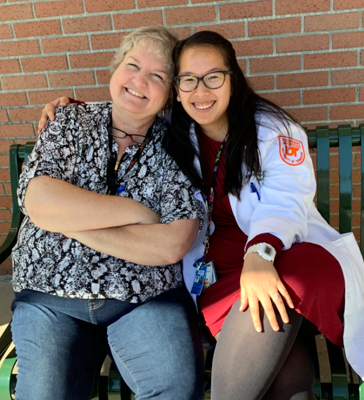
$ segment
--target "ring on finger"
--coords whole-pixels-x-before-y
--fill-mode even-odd
[[[274,294],[271,296],[271,297],[273,301],[274,301],[279,298],[280,298],[280,294],[278,292]]]

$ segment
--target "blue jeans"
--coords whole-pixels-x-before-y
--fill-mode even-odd
[[[16,400],[88,400],[91,394],[94,380],[99,372],[100,360],[105,353],[105,347],[109,346],[114,361],[124,380],[135,394],[137,399],[190,400],[203,399],[204,373],[203,354],[195,307],[189,293],[184,289],[172,289],[143,304],[133,304],[112,299],[100,300],[88,300],[64,298],[30,290],[25,290],[16,294],[12,307],[14,313],[11,326],[18,359],[18,376],[16,388]]]

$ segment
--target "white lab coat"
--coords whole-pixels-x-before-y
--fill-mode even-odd
[[[316,190],[316,184],[312,162],[309,152],[307,136],[303,129],[291,123],[291,136],[294,140],[290,142],[280,136],[274,128],[278,128],[282,136],[288,136],[284,127],[280,123],[261,117],[261,124],[258,129],[258,140],[263,176],[259,182],[254,176],[241,192],[241,201],[229,193],[229,199],[234,216],[239,227],[248,237],[248,241],[260,234],[268,232],[278,237],[284,243],[284,249],[290,248],[293,243],[306,242],[317,244],[329,251],[341,265],[345,281],[344,340],[344,345],[348,361],[361,378],[364,379],[364,265],[362,256],[353,234],[340,234],[329,225],[318,212],[313,201]],[[195,245],[183,260],[185,282],[188,289],[192,288],[194,273],[193,262],[203,254],[206,225],[196,241]],[[191,136],[197,145],[196,136],[192,125]],[[196,197],[203,201],[201,194],[196,191]],[[252,191],[252,182],[258,193]]]

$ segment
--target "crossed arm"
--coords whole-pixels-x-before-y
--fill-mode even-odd
[[[117,196],[110,196],[96,193],[85,190],[63,181],[46,176],[40,176],[30,180],[25,197],[25,206],[28,214],[33,223],[45,230],[56,232],[61,232],[98,251],[142,265],[165,265],[177,262],[187,253],[192,246],[198,234],[198,219],[179,220],[166,224],[160,224],[158,214],[134,200]]]

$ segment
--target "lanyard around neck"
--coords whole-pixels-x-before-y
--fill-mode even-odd
[[[108,179],[108,194],[115,195],[118,185],[116,183],[118,169],[122,158],[122,156],[120,160],[117,159],[117,152],[114,152],[109,158],[107,175]],[[130,163],[124,175],[125,176],[132,168],[139,159],[145,147],[148,142],[153,130],[153,124],[148,130],[143,141],[140,145],[138,149]],[[109,129],[109,140],[110,150],[111,152],[113,140],[111,132]],[[125,188],[126,183],[124,182],[121,187]]]
[[[207,227],[206,234],[204,242],[205,246],[204,256],[206,256],[208,252],[209,248],[209,244],[211,235],[210,228],[212,219],[213,205],[215,197],[215,191],[217,174],[224,145],[226,141],[228,136],[228,132],[227,132],[223,141],[218,151],[215,162],[213,172],[209,194],[208,196],[204,195],[204,197],[207,213]]]

